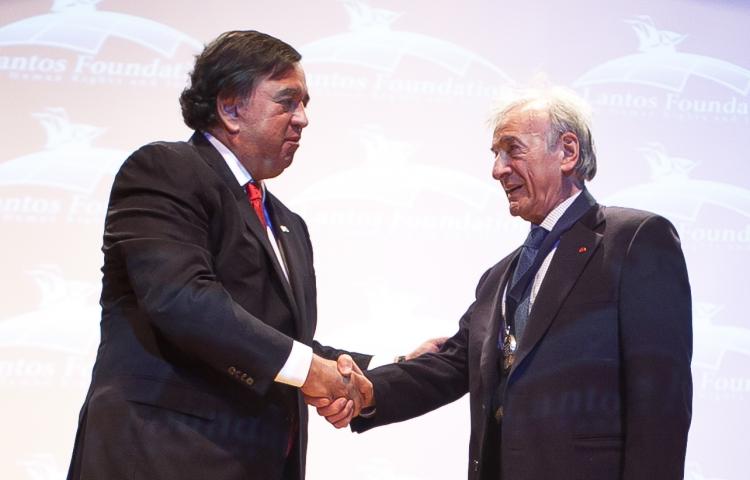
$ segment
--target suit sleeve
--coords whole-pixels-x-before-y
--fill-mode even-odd
[[[345,354],[350,355],[359,368],[363,371],[366,371],[372,357],[371,355],[348,351],[322,345],[318,341],[313,341],[313,353],[330,360],[336,360],[340,355]]]
[[[221,203],[207,196],[213,194],[205,171],[198,171],[196,159],[185,158],[185,153],[163,145],[152,145],[140,149],[125,162],[114,182],[105,228],[105,277],[124,274],[141,311],[145,312],[146,318],[167,342],[225,375],[234,376],[257,394],[263,394],[270,385],[291,351],[293,340],[250,314],[234,301],[214,272],[209,233],[212,216]]]
[[[650,217],[640,225],[629,246],[622,272],[620,313],[620,334],[624,368],[625,424],[624,480],[634,480],[646,478],[682,479],[688,431],[691,419],[692,383],[690,366],[692,351],[691,295],[686,267],[678,236],[672,225],[662,217]]]

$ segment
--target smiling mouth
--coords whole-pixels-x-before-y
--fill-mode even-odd
[[[507,188],[505,188],[505,191],[506,195],[509,195],[523,187],[523,185],[518,185],[513,187]]]

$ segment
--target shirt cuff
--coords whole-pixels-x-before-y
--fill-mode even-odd
[[[384,365],[390,364],[395,362],[395,358],[382,355],[373,355],[367,367],[368,371]]]
[[[287,360],[273,381],[297,387],[301,387],[304,383],[306,379],[312,362],[313,352],[311,347],[294,340],[291,352]]]
[[[358,416],[365,419],[369,419],[375,416],[377,412],[375,406],[371,406],[373,407],[368,407],[362,408]]]

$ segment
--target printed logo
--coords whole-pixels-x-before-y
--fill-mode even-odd
[[[688,462],[686,465],[684,480],[689,480],[730,480],[729,479],[712,476],[706,476],[703,471],[700,465],[696,462]]]
[[[79,390],[85,388],[90,380],[91,370],[99,338],[100,308],[96,301],[99,289],[95,284],[70,280],[64,277],[59,267],[51,265],[42,265],[25,272],[32,277],[38,288],[41,298],[36,309],[0,321],[0,349],[4,354],[0,361],[0,387],[15,390],[19,388],[62,388]],[[33,463],[42,470],[42,463]]]
[[[693,374],[695,391],[711,398],[726,399],[750,394],[750,373],[746,367],[750,349],[750,330],[737,320],[736,299],[744,296],[744,286],[727,280],[741,277],[747,265],[745,252],[750,248],[750,190],[723,183],[690,178],[690,173],[699,163],[688,159],[670,156],[662,144],[652,143],[640,149],[651,170],[651,181],[625,189],[606,198],[605,204],[633,207],[657,212],[670,219],[679,233],[689,272],[701,272],[690,276],[693,297],[700,300],[693,304],[693,335],[694,341]],[[717,288],[717,281],[722,285]]]
[[[723,308],[717,305],[697,302],[693,305],[693,328],[694,338],[693,377],[694,389],[706,399],[726,400],[731,399],[744,399],[750,392],[750,376],[746,366],[748,357],[750,357],[750,329],[743,327],[723,325],[716,321]],[[727,360],[733,356],[733,361]]]
[[[57,480],[65,478],[67,473],[66,469],[61,468],[56,456],[51,454],[34,454],[17,461],[26,472],[30,480]]]
[[[90,84],[128,84],[141,86],[156,85],[165,83],[183,85],[188,71],[192,68],[192,62],[172,61],[183,44],[192,52],[202,50],[202,44],[185,34],[163,24],[143,18],[115,12],[97,10],[96,5],[102,0],[55,0],[51,13],[28,18],[0,27],[0,47],[52,47],[76,52],[76,56],[0,55],[0,72],[7,72],[9,79],[59,82],[65,80]],[[103,47],[112,37],[136,44],[160,55],[149,61],[133,61],[122,58],[107,58],[102,53]]]
[[[670,156],[663,145],[655,141],[638,149],[643,155],[651,172],[651,181],[625,189],[607,197],[607,204],[620,205],[654,211],[667,217],[674,222],[684,242],[701,242],[717,244],[724,244],[733,249],[750,249],[750,190],[724,183],[690,178],[690,172],[699,163],[688,159]],[[715,208],[727,214],[739,215],[742,221],[724,222],[728,225],[712,225],[716,222],[698,222],[699,217],[707,208]]]
[[[27,272],[33,279],[38,287],[41,298],[37,309],[5,320],[0,321],[0,347],[7,348],[17,347],[46,349],[73,354],[87,354],[96,348],[99,338],[97,325],[100,317],[100,308],[97,302],[99,287],[93,284],[68,280],[63,275],[58,266],[42,265]]]
[[[715,319],[722,310],[720,306],[704,303],[696,303],[693,307],[693,319],[694,337],[700,340],[695,345],[695,350],[693,360],[693,366],[703,368],[715,371],[719,369],[726,353],[735,353],[750,356],[750,329],[722,325],[715,323]]]
[[[368,235],[377,232],[444,231],[455,231],[470,234],[508,228],[507,218],[499,214],[490,200],[496,198],[498,192],[494,184],[453,169],[417,162],[413,158],[419,149],[415,144],[387,138],[380,127],[372,126],[357,133],[364,148],[364,159],[362,165],[330,175],[311,185],[294,197],[293,202],[299,206],[325,203],[336,207],[330,211],[320,210],[312,215],[317,223],[345,228],[349,231],[357,230]],[[450,205],[456,205],[455,210],[442,209],[425,212],[420,210],[419,201],[435,195]],[[373,209],[361,209],[355,202],[370,204]]]
[[[71,123],[64,108],[49,108],[33,115],[41,123],[47,134],[47,143],[44,150],[0,163],[0,186],[7,187],[0,195],[0,220],[24,223],[44,223],[60,220],[75,223],[100,223],[104,217],[106,203],[99,193],[108,186],[127,154],[118,150],[92,147],[92,142],[104,132],[103,128],[90,125]],[[60,189],[73,193],[70,199],[63,199],[53,192],[35,193],[28,188],[30,186]]]
[[[306,66],[316,63],[344,64],[362,67],[375,72],[375,76],[350,75],[340,72],[323,74],[315,70],[308,72],[308,83],[317,89],[328,90],[343,90],[345,94],[364,93],[380,97],[397,97],[403,95],[433,97],[481,97],[494,98],[501,86],[514,83],[512,79],[501,69],[480,56],[448,41],[412,32],[393,30],[392,26],[402,14],[396,12],[370,7],[365,0],[341,0],[350,17],[350,31],[315,41],[301,48]],[[450,74],[441,79],[410,78],[399,73],[399,67],[410,58],[423,60]],[[468,75],[473,66],[488,72],[492,80],[485,82],[475,75]]]
[[[750,355],[750,329],[743,327],[723,325],[716,321],[719,313],[724,309],[720,306],[697,301],[693,306],[693,336],[695,340],[693,346],[693,383],[696,393],[700,393],[703,398],[724,401],[731,399],[743,400],[750,392],[750,380],[744,368]]]
[[[415,197],[425,191],[439,192],[475,208],[486,204],[490,191],[488,183],[454,170],[414,162],[413,157],[419,148],[413,143],[387,139],[378,126],[372,126],[357,133],[364,148],[364,166],[332,175],[302,192],[296,199],[301,202],[325,200],[339,198],[374,200],[393,206],[410,206],[414,204]],[[368,177],[368,182],[364,183],[351,181]]]
[[[584,94],[593,105],[619,111],[636,111],[646,115],[658,111],[666,115],[684,118],[701,118],[731,120],[740,118],[747,120],[750,114],[747,97],[750,90],[750,70],[720,59],[677,51],[678,47],[686,39],[687,35],[657,28],[650,16],[639,16],[634,19],[626,21],[633,29],[638,39],[640,52],[614,59],[591,69],[574,82],[574,86],[583,90]],[[624,91],[602,91],[593,87],[612,86],[619,84],[628,84],[635,87]],[[697,80],[703,80],[713,87],[716,93],[709,98]],[[653,89],[662,90],[664,94],[654,94]],[[699,84],[691,88],[691,83]]]

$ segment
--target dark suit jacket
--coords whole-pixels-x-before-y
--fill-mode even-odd
[[[417,416],[470,393],[471,423],[469,479],[540,480],[586,479],[591,480],[674,480],[682,478],[687,435],[691,416],[692,387],[690,365],[692,351],[691,298],[685,263],[675,229],[664,218],[642,211],[594,205],[562,238],[535,300],[515,364],[509,374],[501,428],[492,417],[491,400],[498,381],[498,329],[501,322],[501,297],[519,251],[509,255],[485,273],[477,286],[476,299],[459,322],[459,329],[438,354],[429,354],[412,361],[376,369],[368,373],[375,387],[376,413],[372,419],[356,419],[352,429],[359,431]],[[498,431],[500,440],[488,442]]]
[[[285,280],[266,233],[241,187],[220,155],[199,132],[189,143],[154,143],[137,150],[123,165],[114,182],[105,223],[101,339],[91,385],[81,412],[69,478],[98,479],[275,479],[291,469],[304,479],[307,411],[297,389],[272,381],[291,352],[293,338],[313,346],[316,353],[332,359],[342,352],[313,343],[316,320],[316,291],[312,249],[305,222],[269,193],[266,203],[288,267],[290,284]],[[370,362],[367,356],[353,354],[360,367]]]

